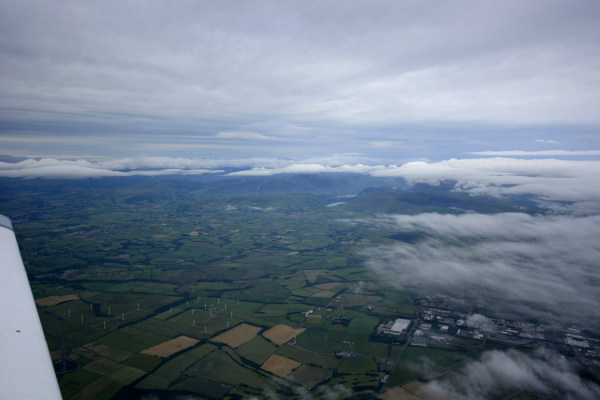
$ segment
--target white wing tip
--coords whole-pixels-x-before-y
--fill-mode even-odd
[[[2,227],[6,228],[10,230],[13,230],[12,222],[11,222],[10,218],[0,214],[0,227]]]

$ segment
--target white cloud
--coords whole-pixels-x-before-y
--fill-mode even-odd
[[[600,311],[597,306],[600,301],[600,285],[597,280],[600,245],[597,239],[600,235],[600,216],[579,217],[571,216],[534,216],[518,213],[504,213],[492,215],[473,214],[453,215],[428,214],[388,216],[365,222],[398,232],[420,232],[425,236],[415,244],[400,242],[375,248],[365,251],[368,266],[386,280],[406,289],[416,288],[434,293],[439,291],[460,297],[465,296],[490,308],[538,319],[541,323],[558,326],[575,323],[588,328],[599,329]]]
[[[583,150],[579,151],[563,150],[552,150],[530,151],[512,150],[510,151],[486,151],[470,152],[469,154],[484,156],[589,156],[600,156],[600,150]],[[546,141],[545,143],[551,143]]]
[[[381,147],[385,148],[401,146],[404,142],[400,141],[392,141],[386,140],[388,141],[373,141],[368,144],[372,147]]]
[[[422,387],[417,393],[431,400],[455,398],[476,400],[494,398],[499,394],[506,394],[516,391],[522,391],[529,392],[549,398],[592,400],[600,398],[600,387],[592,381],[583,380],[578,374],[576,365],[561,355],[544,349],[539,349],[529,355],[515,350],[486,352],[477,360],[469,363],[455,374],[450,375],[450,380],[435,380]]]
[[[455,190],[465,191],[474,195],[483,194],[493,195],[518,194],[530,194],[552,201],[581,202],[598,210],[600,205],[600,187],[597,183],[600,179],[600,161],[572,161],[552,159],[534,159],[530,160],[503,158],[480,158],[476,159],[452,159],[434,163],[418,162],[411,162],[398,166],[389,166],[385,168],[375,169],[370,173],[374,176],[402,177],[410,182],[422,182],[436,185],[445,180],[456,181]]]
[[[324,399],[329,400],[339,400],[351,398],[354,396],[353,392],[342,384],[337,384],[330,386],[328,386],[322,389],[320,394],[322,395]]]
[[[255,140],[277,140],[278,138],[270,136],[265,135],[257,132],[241,131],[226,131],[224,132],[220,132],[216,134],[215,138],[228,139],[234,139]]]
[[[127,173],[96,168],[91,168],[74,165],[54,165],[41,168],[30,168],[7,170],[0,170],[0,176],[12,178],[67,178],[72,179],[95,178],[115,176],[128,176]]]
[[[160,158],[147,158],[135,160],[130,159],[92,162],[85,160],[29,159],[15,163],[0,162],[0,177],[19,178],[54,178],[75,179],[109,177],[140,176],[151,176],[181,174],[196,174],[217,173],[223,171],[203,168],[192,160]]]
[[[535,139],[537,140],[533,141],[537,143],[550,144],[560,144],[560,142],[555,140]]]
[[[247,170],[230,173],[229,175],[236,176],[268,176],[278,174],[306,174],[329,173],[360,173],[364,174],[382,168],[381,166],[370,166],[361,164],[351,165],[341,165],[333,166],[311,163],[302,163],[298,164],[294,164],[278,168],[271,168],[257,167],[250,170]]]
[[[492,332],[494,329],[494,323],[488,318],[481,314],[475,313],[467,316],[466,322],[466,326],[474,328],[479,329],[484,332]]]

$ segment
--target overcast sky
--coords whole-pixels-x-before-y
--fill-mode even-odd
[[[596,329],[599,316],[597,271],[600,199],[600,6],[599,0],[424,1],[420,0],[176,1],[92,1],[0,0],[0,177],[29,178],[76,178],[136,175],[230,173],[245,176],[262,176],[280,173],[352,172],[405,178],[409,183],[455,180],[454,190],[490,195],[531,194],[557,208],[557,216],[530,216],[522,214],[382,217],[397,231],[420,229],[427,237],[415,247],[399,244],[366,250],[367,265],[400,288],[415,281],[435,286],[438,276],[447,275],[447,289],[469,287],[472,294],[483,293],[498,303],[516,299],[532,310],[542,306],[551,316],[515,308],[525,316],[548,319],[550,323],[574,323]],[[543,389],[559,398],[596,398],[600,388],[579,382],[551,356],[492,352],[465,368],[462,387],[427,386],[431,392],[470,394],[487,399],[488,389],[507,380],[501,367],[516,364],[528,367],[526,390],[537,390],[537,382],[561,382],[554,378],[566,376],[579,386]],[[479,370],[491,376],[482,387]],[[479,392],[472,392],[470,381],[477,381]],[[513,290],[505,290],[503,282],[510,282]]]
[[[74,158],[156,156],[233,159],[259,157],[302,159],[348,153],[367,158],[404,161],[416,159],[438,161],[453,157],[466,158],[484,155],[598,158],[600,119],[600,3],[596,1],[563,1],[541,0],[489,2],[475,1],[213,1],[0,1],[0,155]]]

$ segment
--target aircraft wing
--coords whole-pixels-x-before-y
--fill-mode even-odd
[[[60,391],[36,307],[10,219],[0,214],[0,267],[2,274],[0,278],[0,398],[7,399],[62,399]]]

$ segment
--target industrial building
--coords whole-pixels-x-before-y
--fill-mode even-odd
[[[411,321],[407,319],[403,319],[399,318],[400,319],[393,320],[387,323],[380,325],[377,330],[377,333],[397,336],[406,333],[411,322]]]

